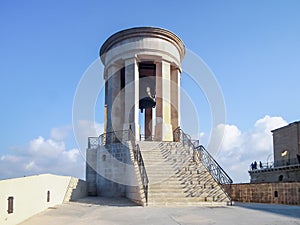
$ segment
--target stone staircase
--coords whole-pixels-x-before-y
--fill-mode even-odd
[[[148,192],[148,205],[162,206],[199,205],[226,205],[230,203],[229,197],[201,163],[193,161],[193,153],[192,149],[185,148],[180,142],[150,142],[144,141],[142,142],[136,142],[140,147],[145,166],[149,181]]]
[[[78,178],[70,177],[69,185],[68,185],[64,198],[63,202],[65,203],[70,202],[72,198],[72,194],[73,192],[76,188],[79,180]]]
[[[86,197],[87,193],[87,183],[84,181],[78,178],[72,177],[70,177],[69,183],[67,188],[65,194],[64,198],[63,203],[68,203],[68,202],[76,200],[83,197]]]

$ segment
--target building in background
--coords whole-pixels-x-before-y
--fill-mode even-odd
[[[298,121],[289,124],[289,125],[276,129],[272,131],[273,135],[274,162],[272,163],[256,163],[257,165],[253,165],[249,172],[251,179],[251,183],[277,182],[300,182],[300,121]]]

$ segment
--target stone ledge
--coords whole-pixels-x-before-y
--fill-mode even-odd
[[[151,37],[163,39],[173,44],[178,50],[179,51],[181,60],[182,60],[185,54],[185,47],[183,41],[176,35],[170,31],[169,31],[165,29],[154,27],[136,27],[132,28],[120,31],[112,35],[105,41],[100,50],[100,56],[102,61],[103,61],[102,56],[106,54],[110,49],[112,49],[115,44],[122,41],[126,39],[138,37]]]

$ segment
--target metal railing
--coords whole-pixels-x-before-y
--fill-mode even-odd
[[[199,141],[193,141],[190,136],[186,134],[182,131],[180,127],[179,127],[175,129],[174,134],[174,141],[181,142],[184,146],[188,146],[188,148],[193,150],[193,161],[198,162],[196,161],[201,161],[204,166],[208,171],[214,179],[220,186],[229,199],[231,199],[231,185],[233,182],[232,180],[222,168],[214,159],[202,145],[199,145]]]
[[[136,143],[135,137],[132,131],[130,130],[128,130],[128,135],[129,139],[131,142],[133,149],[134,156],[134,160],[136,161],[139,168],[140,175],[144,193],[146,202],[146,205],[148,205],[148,187],[149,181],[147,173],[145,167],[144,162],[139,145],[137,144]]]
[[[122,141],[129,141],[130,139],[129,135],[129,130],[119,130],[117,131],[116,131],[104,133],[103,134],[99,136],[101,146],[102,145],[103,145],[115,143],[122,143]]]
[[[93,149],[98,148],[98,147],[100,144],[100,138],[98,137],[88,137],[88,147],[89,149]]]
[[[266,169],[270,169],[274,168],[274,162],[268,162],[266,163],[257,163],[256,165],[253,163],[250,164],[252,165],[249,165],[249,171],[253,171]]]
[[[206,168],[216,181],[217,183],[222,185],[225,184],[232,184],[233,182],[231,178],[228,175],[222,168],[208,152],[201,144],[200,146],[198,141],[193,141],[190,136],[184,133],[181,128],[178,127],[174,132],[174,141],[178,141],[181,142],[184,146],[186,145],[191,148],[193,149],[193,160],[195,161],[200,160]]]
[[[102,134],[98,137],[88,137],[88,148],[96,148],[100,145],[104,145],[114,143],[120,143],[123,141],[128,141],[130,140],[129,135],[129,131],[127,130],[118,130],[120,131],[116,131],[104,133]]]
[[[154,137],[155,139],[154,135],[147,136],[144,134],[140,134],[140,141],[154,141],[155,140]]]
[[[300,164],[300,156],[296,157],[298,158],[294,157],[296,158],[290,158],[279,160],[274,161],[274,167],[289,166],[296,165]]]
[[[181,142],[186,148],[186,146],[191,148],[194,149],[195,149],[197,145],[198,147],[198,140],[192,140],[190,136],[190,135],[187,134],[183,132],[181,128],[179,127],[175,129],[173,134],[174,136],[174,141],[177,142]]]
[[[260,165],[260,162],[256,163],[256,166],[255,163],[253,163],[250,165],[249,166],[249,172],[263,170],[268,169],[272,169],[288,167],[293,166],[299,166],[300,164],[300,158],[291,158],[293,159],[289,159],[277,160],[273,162],[261,163]]]
[[[232,184],[233,182],[231,178],[228,175],[222,168],[208,152],[202,145],[201,145],[194,149],[200,153],[198,154],[193,154],[198,156],[203,164],[208,170],[210,173],[215,179],[219,184]]]

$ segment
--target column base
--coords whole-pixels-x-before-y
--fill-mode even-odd
[[[162,124],[157,124],[155,127],[155,140],[160,141],[173,141],[173,133],[172,126],[171,124],[161,123]]]

